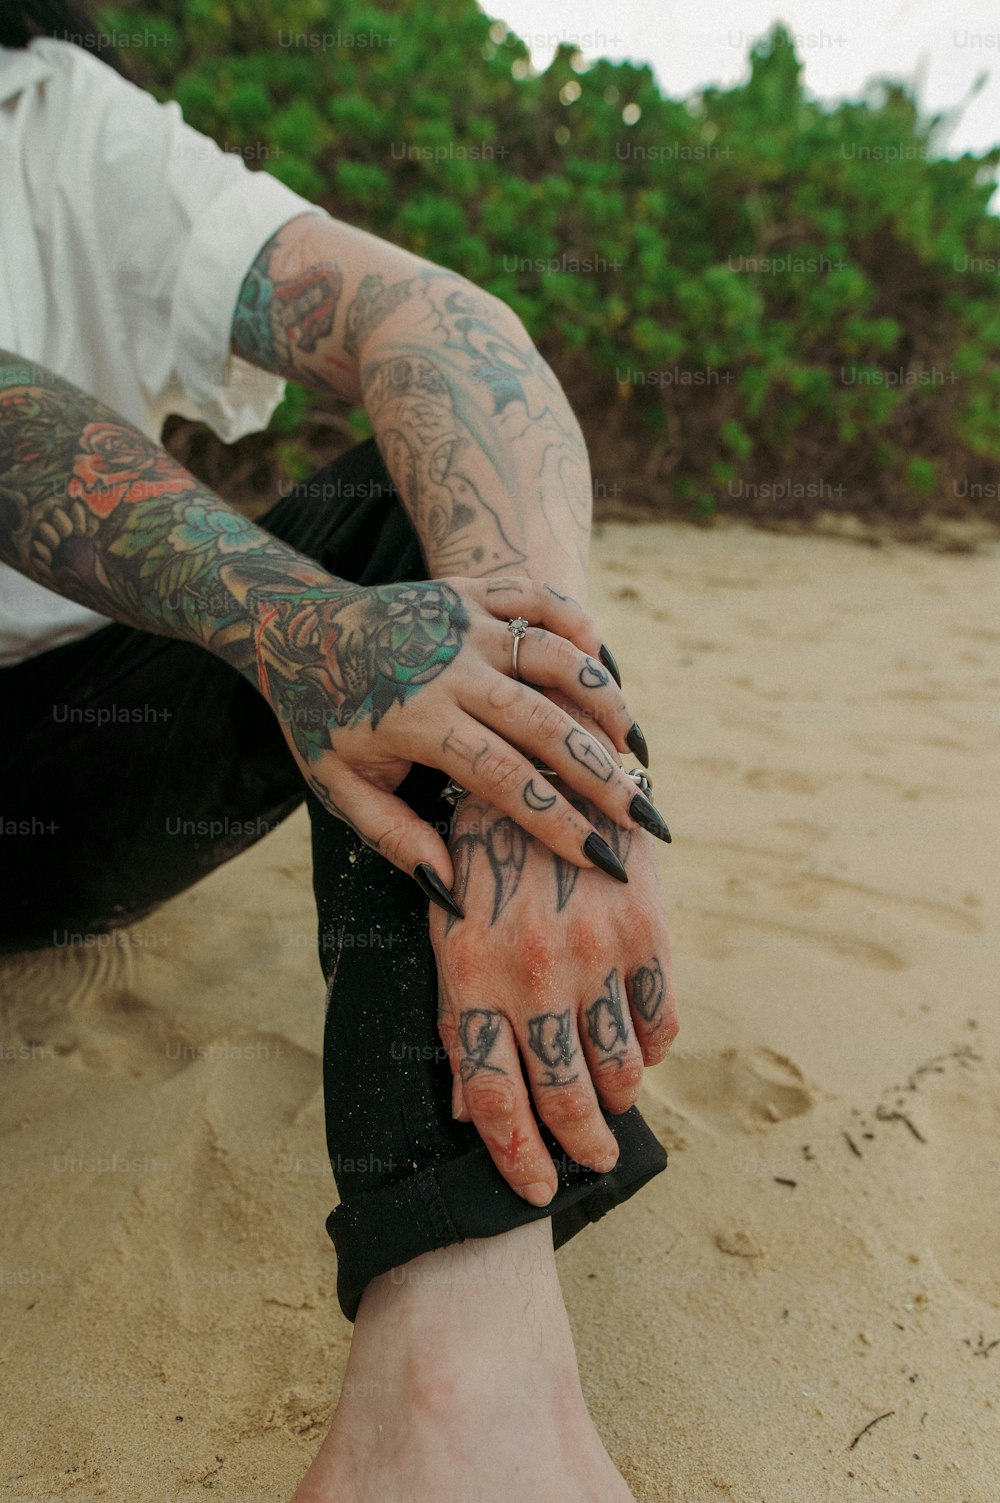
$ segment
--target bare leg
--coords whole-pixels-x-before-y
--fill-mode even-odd
[[[292,1503],[512,1503],[636,1503],[607,1453],[585,1407],[570,1329],[556,1272],[549,1221],[541,1220],[496,1237],[468,1241],[423,1255],[369,1284],[359,1308],[342,1394],[328,1435]]]

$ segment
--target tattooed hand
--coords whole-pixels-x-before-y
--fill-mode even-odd
[[[629,869],[629,888],[610,887],[591,871],[580,871],[525,834],[502,810],[472,796],[458,804],[450,841],[464,923],[432,909],[429,924],[439,973],[439,1033],[448,1050],[454,1078],[453,1106],[461,1120],[474,1122],[503,1177],[532,1204],[546,1205],[556,1189],[556,1168],[540,1136],[520,1067],[523,1060],[537,1113],[573,1162],[606,1172],[617,1161],[617,1143],[601,1112],[622,1113],[637,1101],[644,1065],[663,1059],[678,1029],[671,978],[670,949],[653,843],[644,834],[613,823],[596,807],[574,797]]]
[[[309,786],[325,806],[450,910],[451,861],[442,837],[392,793],[415,760],[442,770],[495,804],[571,866],[600,866],[624,882],[625,872],[589,819],[543,782],[529,758],[540,757],[611,819],[657,820],[612,753],[627,747],[645,760],[645,743],[611,674],[596,625],[579,604],[542,582],[490,574],[362,588],[334,577],[214,497],[161,448],[101,403],[49,370],[0,350],[0,558],[54,591],[117,620],[197,644],[219,656],[259,687],[273,708]],[[504,622],[520,614],[533,623],[519,647],[520,683],[512,679],[512,641]],[[547,696],[557,691],[608,735],[602,744]],[[297,312],[306,314],[314,302],[307,287]]]
[[[602,662],[599,634],[583,608],[545,585],[522,578],[445,579],[359,588],[304,577],[299,584],[256,560],[237,557],[219,568],[225,584],[255,625],[254,668],[259,686],[271,704],[308,783],[321,802],[395,865],[416,876],[429,896],[453,913],[451,860],[444,840],[393,793],[415,760],[440,769],[498,806],[517,840],[534,837],[553,852],[565,872],[595,865],[625,882],[624,867],[601,831],[614,820],[666,828],[621,767],[615,748],[646,749],[619,688]],[[527,683],[510,677],[512,640],[505,621],[521,613],[534,623],[520,643],[519,670]],[[567,792],[560,792],[533,768],[532,754],[563,775]],[[548,695],[556,692],[606,737],[602,741]],[[573,793],[590,795],[596,815],[570,800]]]

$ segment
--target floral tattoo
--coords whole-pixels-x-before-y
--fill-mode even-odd
[[[99,402],[48,371],[0,350],[0,556],[52,589],[113,618],[204,645],[259,686],[287,729],[302,759],[311,764],[332,745],[334,730],[368,721],[374,729],[386,713],[439,675],[459,651],[470,619],[456,591],[436,581],[363,588],[341,580],[265,532],[205,489],[166,452]]]

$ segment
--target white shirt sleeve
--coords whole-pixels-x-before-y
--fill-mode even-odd
[[[94,347],[126,369],[95,371],[90,389],[103,396],[127,375],[138,384],[156,438],[169,412],[203,419],[227,442],[264,427],[284,393],[285,382],[230,354],[231,325],[240,286],[261,246],[288,220],[304,212],[325,213],[265,172],[250,170],[241,158],[187,125],[176,102],[160,103],[93,56],[68,43],[39,38],[30,49],[55,66],[44,86],[50,152],[28,153],[33,215],[40,230],[48,218],[56,296],[65,309],[66,299],[84,300],[75,323],[101,321],[93,330]]]
[[[207,421],[225,442],[264,428],[285,390],[284,381],[230,355],[231,325],[240,286],[261,247],[290,218],[320,209],[186,125],[176,102],[164,105],[70,42],[36,37],[27,49],[0,48],[0,347],[46,366],[104,403],[157,442],[171,412]],[[0,564],[0,663],[16,662],[105,626],[105,618]]]

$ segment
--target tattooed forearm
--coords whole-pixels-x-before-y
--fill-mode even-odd
[[[592,500],[590,470],[581,430],[557,379],[509,308],[460,275],[319,214],[303,214],[285,224],[259,253],[241,288],[232,334],[233,352],[289,379],[365,404],[380,449],[418,532],[433,575],[486,575],[502,569],[558,580],[584,595]]]
[[[541,1083],[550,1086],[561,1086],[570,1084],[578,1078],[578,1071],[568,1075],[564,1073],[574,1064],[577,1052],[573,1037],[570,1011],[567,1009],[560,1013],[544,1012],[528,1020],[529,1044],[532,1051],[546,1067],[547,1072],[542,1078]]]
[[[358,291],[347,310],[344,347],[349,354],[358,355],[364,342],[390,315],[413,295],[414,278],[405,278],[387,286],[381,274],[369,274],[363,278]]]
[[[496,304],[456,278],[450,288],[437,277],[411,279],[387,316],[376,353],[361,365],[364,399],[386,458],[438,574],[453,571],[461,558],[463,572],[482,575],[526,563],[525,509],[535,501],[563,553],[574,531],[575,565],[583,565],[590,518],[589,469],[580,429],[549,369],[532,345],[499,316]],[[388,320],[400,308],[417,327],[415,339],[400,317]]]
[[[503,306],[469,282],[438,267],[427,267],[419,274],[380,292],[377,324],[386,336],[362,364],[362,382],[377,378],[388,356],[428,361],[439,377],[452,389],[456,415],[480,444],[508,490],[518,481],[516,459],[508,444],[497,444],[498,429],[508,425],[523,440],[528,421],[536,423],[538,431],[528,442],[543,467],[569,457],[586,462],[581,432],[549,367]],[[365,300],[364,286],[346,313],[349,326],[359,299]],[[406,320],[394,316],[390,331],[387,317],[406,310]],[[546,458],[543,452],[546,445],[554,451]]]
[[[469,437],[456,411],[456,396],[448,381],[428,359],[413,355],[393,358],[364,370],[366,404],[385,462],[403,497],[434,573],[440,576],[451,574],[480,575],[525,564],[525,553],[511,544],[496,510],[487,501],[483,493],[482,444]]]
[[[432,582],[362,588],[335,577],[247,520],[201,485],[166,452],[108,408],[51,372],[0,350],[0,557],[41,584],[121,622],[204,646],[249,678],[271,703],[304,761],[311,762],[332,745],[335,729],[367,721],[375,729],[384,714],[438,675],[459,652],[469,621],[460,597],[448,585]]]
[[[156,632],[199,642],[244,669],[253,661],[252,625],[241,603],[220,573],[220,561],[240,558],[263,575],[348,587],[262,531],[205,489],[165,451],[101,403],[44,368],[0,350],[0,554],[8,563],[52,590],[111,617]]]
[[[507,1073],[503,1068],[491,1062],[489,1057],[497,1041],[503,1017],[501,1013],[494,1009],[475,1008],[464,1010],[459,1014],[458,1033],[462,1048],[459,1066],[462,1080],[467,1081],[475,1075],[485,1071],[503,1075]]]
[[[588,1035],[593,1043],[607,1059],[614,1061],[620,1069],[624,1061],[630,1032],[625,1019],[620,983],[617,970],[612,969],[605,978],[603,991],[600,997],[585,1011]]]

